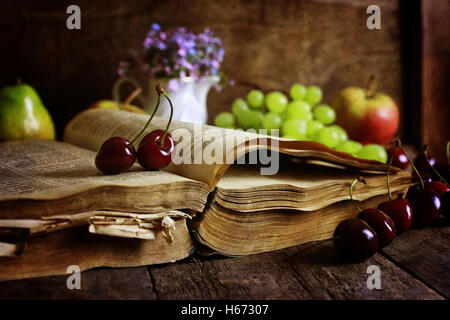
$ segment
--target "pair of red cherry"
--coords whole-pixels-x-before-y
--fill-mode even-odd
[[[389,245],[394,239],[396,235],[408,230],[412,222],[412,209],[408,201],[402,198],[392,199],[389,191],[390,200],[380,204],[377,209],[372,208],[363,210],[354,202],[359,213],[357,217],[344,220],[337,227],[333,235],[334,246],[345,256],[353,260],[364,260],[370,257],[374,254],[382,247]],[[350,195],[353,202],[352,190],[357,181],[365,182],[363,178],[359,178],[354,180],[350,187]]]
[[[175,144],[172,137],[168,132],[172,118],[173,112],[173,105],[163,88],[157,85],[156,90],[158,94],[157,104],[151,116],[143,128],[131,142],[125,138],[119,137],[112,137],[106,140],[102,145],[96,156],[95,161],[96,167],[101,171],[107,174],[113,174],[125,172],[133,165],[137,159],[140,165],[146,169],[151,170],[158,170],[163,168],[170,164],[172,155],[175,149]],[[168,100],[171,107],[171,114],[165,131],[159,129],[151,132],[143,137],[139,144],[137,152],[133,144],[143,133],[153,118],[159,106],[161,94]]]

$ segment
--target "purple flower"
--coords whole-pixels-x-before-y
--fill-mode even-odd
[[[128,75],[133,72],[139,72],[147,75],[151,78],[163,77],[170,79],[169,83],[169,87],[172,91],[178,89],[180,84],[177,78],[191,77],[197,80],[201,80],[211,75],[219,75],[220,65],[223,59],[224,51],[220,39],[213,36],[213,31],[206,29],[198,35],[188,31],[184,27],[168,30],[163,32],[159,24],[153,22],[143,42],[141,52],[131,64],[129,61],[123,61],[119,64],[118,73],[121,76]]]

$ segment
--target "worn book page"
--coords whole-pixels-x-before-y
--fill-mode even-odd
[[[255,165],[236,165],[231,167],[218,183],[216,193],[214,198],[222,207],[243,212],[287,208],[308,211],[317,210],[337,202],[350,199],[349,192],[349,186],[356,177],[363,176],[365,183],[357,183],[353,189],[354,199],[360,201],[379,195],[387,195],[386,176],[377,174],[362,174],[358,172],[331,167],[319,166],[305,162],[301,164],[286,160],[281,163],[278,175],[269,176],[259,175],[259,167]],[[409,172],[402,171],[391,175],[390,183],[391,191],[399,191],[416,183]]]
[[[137,164],[128,172],[115,175],[105,175],[97,169],[94,162],[95,152],[62,142],[43,140],[24,140],[26,141],[4,143],[0,144],[0,218],[22,218],[81,212],[91,210],[109,209],[110,210],[144,212],[165,211],[173,209],[202,209],[208,193],[208,187],[203,183],[162,171],[145,171]],[[44,204],[32,200],[48,200]]]
[[[337,152],[322,145],[311,141],[297,141],[275,138],[237,130],[224,129],[206,125],[173,121],[169,130],[177,145],[177,150],[180,161],[176,161],[163,170],[208,184],[212,190],[229,166],[246,153],[257,150],[266,149],[278,150],[282,153],[295,157],[310,158],[338,164],[342,166],[381,172],[386,171],[386,166],[378,162],[357,159],[347,154]],[[101,109],[92,109],[83,112],[70,121],[65,129],[64,141],[91,150],[97,151],[105,140],[113,136],[119,136],[132,140],[137,133],[143,128],[149,116],[122,111]],[[145,133],[158,129],[165,129],[168,119],[154,118]]]

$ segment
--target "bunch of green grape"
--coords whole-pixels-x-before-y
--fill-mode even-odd
[[[247,95],[246,99],[239,98],[234,101],[231,107],[231,112],[222,112],[215,117],[215,126],[233,129],[266,129],[269,135],[274,130],[279,130],[282,138],[315,141],[323,144],[338,151],[347,153],[360,158],[387,162],[387,153],[383,146],[372,144],[364,146],[360,143],[349,139],[346,131],[341,127],[335,124],[336,116],[335,110],[327,104],[322,103],[323,91],[317,86],[311,86],[307,87],[301,84],[293,84],[289,91],[290,99],[283,93],[279,91],[273,91],[266,94],[259,90],[251,90]]]

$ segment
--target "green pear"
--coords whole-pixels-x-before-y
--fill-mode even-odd
[[[4,87],[0,91],[0,141],[8,141],[19,140],[29,138],[55,139],[55,132],[53,120],[45,107],[36,91],[31,86],[24,84],[19,84],[15,86]]]

